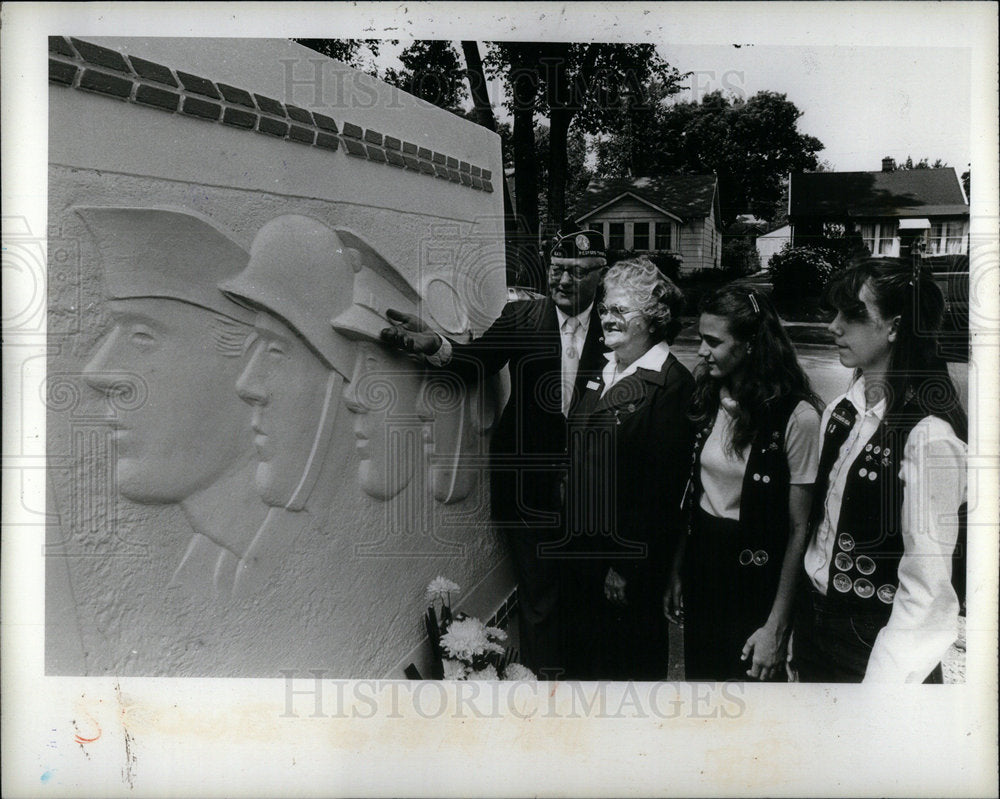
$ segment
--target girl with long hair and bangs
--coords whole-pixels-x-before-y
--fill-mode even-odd
[[[687,499],[690,510],[689,532],[674,561],[664,611],[670,620],[684,625],[685,680],[784,680],[787,644],[790,635],[796,586],[806,540],[812,485],[816,477],[820,403],[796,357],[795,351],[769,298],[751,288],[729,284],[704,297],[699,307],[700,359],[690,415],[698,430]]]
[[[855,371],[849,389],[826,408],[821,422],[822,446],[804,566],[808,579],[795,625],[793,664],[804,682],[941,682],[940,660],[957,636],[959,601],[953,582],[952,565],[961,532],[966,492],[967,418],[935,339],[945,312],[944,295],[928,274],[899,258],[870,258],[839,274],[828,288],[827,301],[836,314],[830,325],[841,363]]]

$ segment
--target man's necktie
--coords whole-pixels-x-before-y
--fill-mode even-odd
[[[575,317],[569,317],[563,324],[563,330],[566,334],[568,338],[568,343],[566,347],[566,356],[575,361],[579,356],[576,347],[576,333],[580,325],[580,321]]]

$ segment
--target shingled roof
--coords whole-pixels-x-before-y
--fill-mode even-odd
[[[597,179],[591,180],[575,210],[574,217],[579,224],[596,211],[623,196],[630,194],[651,205],[685,220],[710,216],[716,193],[717,179],[716,175],[670,175],[666,176],[611,180]]]
[[[789,218],[796,219],[812,217],[833,218],[880,216],[949,215],[968,214],[968,205],[954,168],[947,167],[935,169],[917,169],[892,171],[799,173],[791,175]]]

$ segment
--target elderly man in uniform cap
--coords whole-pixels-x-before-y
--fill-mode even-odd
[[[512,396],[500,419],[491,444],[491,513],[498,527],[506,532],[518,582],[519,627],[522,662],[542,675],[556,677],[563,666],[558,625],[559,561],[539,552],[539,546],[560,539],[561,488],[566,466],[567,420],[589,376],[599,373],[605,362],[594,301],[606,262],[606,248],[601,233],[581,229],[558,238],[551,252],[548,298],[510,302],[483,336],[468,344],[455,344],[437,335],[421,320],[407,313],[387,312],[393,326],[383,331],[383,340],[392,345],[425,355],[432,364],[445,365],[480,381],[509,365]]]
[[[102,261],[107,310],[113,324],[84,369],[84,378],[91,387],[107,395],[115,447],[117,486],[122,496],[142,504],[179,504],[196,532],[173,579],[196,590],[230,588],[235,568],[267,510],[252,491],[253,461],[249,422],[232,388],[244,365],[245,343],[251,333],[252,314],[220,293],[215,283],[245,267],[249,254],[212,221],[191,211],[169,208],[79,207],[75,210],[92,234]]]

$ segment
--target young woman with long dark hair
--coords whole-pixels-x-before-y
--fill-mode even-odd
[[[935,341],[945,310],[944,296],[931,277],[900,258],[872,258],[847,270],[829,286],[827,298],[836,315],[830,326],[842,364],[855,370],[849,390],[827,407],[821,424],[823,438],[809,540],[803,564],[809,580],[795,626],[794,662],[802,681],[841,682],[905,682],[940,681],[939,661],[957,635],[958,598],[952,583],[952,565],[966,490],[967,418]]]
[[[795,351],[769,298],[749,287],[728,285],[706,296],[700,306],[701,363],[695,374],[697,383],[690,414],[698,430],[690,485],[691,529],[674,564],[664,610],[670,620],[684,623],[685,678],[689,680],[784,679],[787,642],[790,634],[796,585],[807,535],[807,523],[818,458],[819,404],[797,359]]]

